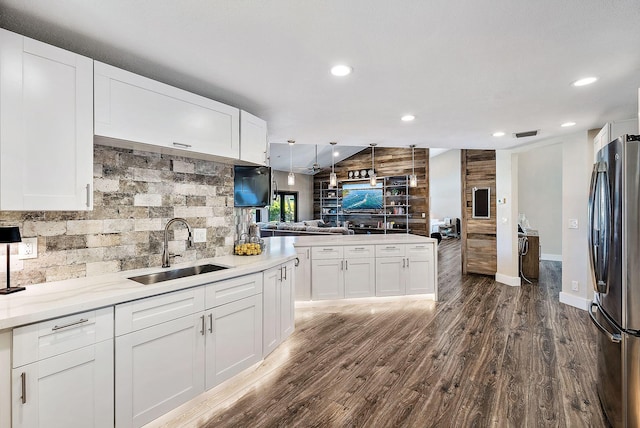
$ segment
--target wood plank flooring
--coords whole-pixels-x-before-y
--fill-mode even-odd
[[[436,303],[422,298],[395,298],[357,303],[351,301],[296,308],[296,332],[260,364],[152,423],[150,427],[475,427],[605,427],[595,387],[595,332],[587,313],[557,302],[561,284],[560,262],[542,262],[539,282],[519,287],[508,287],[482,275],[462,275],[460,271],[460,240],[444,240],[439,248],[439,271],[440,301]]]

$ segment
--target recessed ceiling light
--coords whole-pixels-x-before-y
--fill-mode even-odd
[[[597,77],[588,77],[577,80],[571,84],[576,87],[588,85],[593,83],[597,81],[598,80]]]
[[[570,127],[576,125],[576,123],[574,122],[566,122],[562,124],[561,123],[561,127]]]
[[[401,117],[401,120],[407,122],[412,121],[416,118],[415,117],[414,115],[409,114]]]
[[[337,65],[331,68],[331,73],[332,75],[341,77],[346,76],[352,73],[353,69],[352,67],[345,65]]]
[[[499,131],[498,132],[494,132],[492,135],[495,137],[501,137],[505,135],[505,132]]]

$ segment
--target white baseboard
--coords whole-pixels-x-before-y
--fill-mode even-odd
[[[562,303],[584,310],[589,310],[591,302],[590,300],[567,293],[563,292],[559,292],[559,301]]]
[[[541,253],[540,258],[541,260],[556,261],[562,261],[562,255],[560,254],[549,254]]]
[[[505,274],[496,273],[495,278],[496,281],[510,286],[521,286],[521,278],[518,276],[516,277],[504,275]]]

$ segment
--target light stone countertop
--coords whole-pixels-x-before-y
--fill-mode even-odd
[[[409,234],[391,234],[387,235],[331,235],[279,237],[265,238],[266,248],[260,256],[238,256],[232,255],[203,259],[194,262],[175,264],[170,268],[178,268],[210,263],[229,267],[229,269],[146,285],[140,284],[128,279],[129,277],[153,273],[166,270],[160,267],[155,267],[132,270],[109,274],[31,285],[27,285],[26,290],[13,294],[0,296],[0,331],[23,325],[94,309],[197,286],[262,271],[296,258],[294,245],[299,247],[333,245],[400,244],[433,242],[437,244],[435,239]]]
[[[299,247],[336,245],[354,245],[397,244],[406,244],[434,242],[437,246],[437,239],[417,235],[402,233],[396,234],[374,234],[368,235],[364,234],[358,235],[327,235],[305,236],[292,237],[295,241],[294,246]]]
[[[125,271],[109,274],[25,286],[27,290],[8,295],[0,296],[0,331],[23,325],[139,299],[262,271],[296,258],[293,237],[265,238],[266,248],[260,256],[238,256],[232,255],[203,259],[192,262],[173,265],[169,268],[154,267]],[[146,285],[140,284],[127,278],[157,272],[164,270],[198,265],[208,263],[230,267],[228,269]]]

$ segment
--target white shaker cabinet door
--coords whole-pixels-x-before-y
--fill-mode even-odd
[[[283,273],[280,288],[280,342],[284,341],[287,337],[293,333],[294,329],[294,316],[295,312],[294,303],[294,288],[295,278],[297,274],[293,261],[290,261],[282,266]]]
[[[407,245],[406,271],[405,273],[406,285],[406,294],[416,294],[435,293],[435,271],[434,248],[434,244],[422,244],[418,245]]]
[[[299,262],[295,268],[295,282],[294,286],[295,290],[295,300],[306,301],[311,299],[311,247],[296,247],[296,254]]]
[[[376,277],[376,296],[396,296],[405,294],[405,279],[406,259],[403,257],[392,257],[382,258],[378,257],[376,260],[376,269],[375,273]]]
[[[116,363],[115,387],[116,391],[116,424],[117,428],[132,427],[140,427],[203,392],[205,363],[204,358],[205,328],[205,316],[202,312],[173,320],[117,337],[115,345]]]
[[[108,340],[68,352],[17,368],[12,370],[12,424],[13,428],[35,428],[39,427],[64,428],[113,427],[114,414],[113,347],[113,339]]]
[[[279,291],[280,287],[280,277],[282,274],[281,266],[278,266],[265,271],[263,282],[263,357],[269,354],[280,344],[280,328],[279,324],[280,320],[280,295]]]
[[[344,281],[345,285],[345,298],[371,297],[375,295],[375,258],[371,257],[369,258],[355,258],[345,259]]]
[[[340,299],[344,298],[344,275],[343,273],[344,259],[324,259],[316,260],[315,254],[312,259],[312,300],[336,299]]]
[[[211,388],[239,373],[262,359],[262,294],[258,294],[220,306],[206,312],[207,337],[206,342],[206,389]]]
[[[93,61],[88,58],[0,29],[0,210],[92,210],[93,172]]]
[[[239,113],[238,109],[127,71],[95,61],[95,135],[147,144],[153,146],[180,150],[187,152],[219,156],[235,159],[239,158]]]
[[[240,160],[262,165],[266,165],[267,137],[267,122],[245,111],[241,110],[240,113]]]

